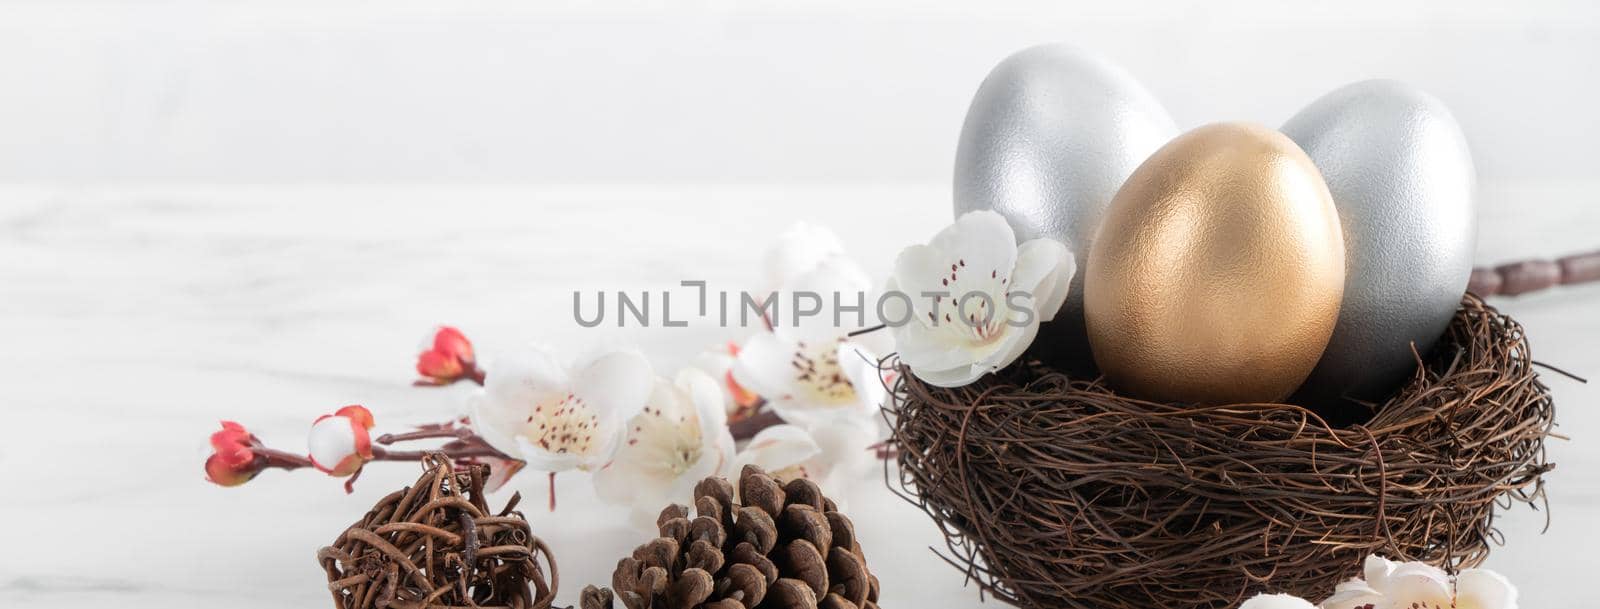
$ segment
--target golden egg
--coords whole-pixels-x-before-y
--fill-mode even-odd
[[[1278,401],[1295,391],[1317,363],[1336,324],[1344,286],[1344,244],[1338,217],[1327,184],[1306,153],[1285,135],[1265,127],[1240,123],[1217,123],[1189,131],[1163,146],[1134,171],[1109,204],[1087,261],[1084,288],[1086,324],[1093,357],[1109,381],[1119,390],[1152,400],[1220,404]]]

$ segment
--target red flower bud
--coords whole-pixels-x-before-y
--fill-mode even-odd
[[[415,370],[425,379],[417,381],[421,384],[443,385],[452,383],[465,378],[476,378],[478,374],[473,347],[470,341],[457,329],[449,326],[442,326],[436,331],[430,347],[419,353]]]
[[[255,477],[266,466],[266,460],[258,457],[254,449],[262,447],[260,441],[240,424],[230,421],[221,421],[222,429],[212,434],[210,441],[213,451],[205,463],[205,469],[208,481],[226,487],[241,485]]]
[[[369,430],[374,426],[374,418],[367,409],[358,405],[350,405],[340,409],[333,414],[320,416],[312,425],[308,439],[310,459],[316,468],[333,476],[347,476],[355,473],[368,461],[375,457]]]

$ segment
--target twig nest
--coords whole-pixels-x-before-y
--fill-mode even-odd
[[[714,477],[701,481],[694,490],[695,509],[673,504],[662,511],[657,522],[660,536],[642,545],[618,562],[610,588],[587,587],[580,598],[580,609],[612,609],[616,600],[628,609],[876,609],[878,582],[869,572],[851,521],[810,480],[798,479],[783,484],[753,465],[742,470],[737,489],[726,479]]]
[[[422,460],[425,472],[414,485],[388,495],[330,545],[318,551],[317,559],[326,572],[335,607],[342,609],[433,609],[470,606],[482,609],[549,609],[558,588],[558,575],[550,550],[532,531],[526,519],[514,509],[520,497],[516,495],[496,514],[485,503],[483,486],[489,468],[478,464],[456,472],[448,458],[437,453]]]
[[[1230,608],[1262,590],[1318,598],[1359,572],[1364,556],[1373,554],[1455,568],[1478,565],[1488,554],[1497,502],[1542,500],[1545,440],[1553,424],[1552,397],[1535,372],[1521,326],[1469,294],[1439,345],[1409,383],[1361,425],[1336,428],[1305,408],[1280,403],[1201,406],[1148,402],[1117,395],[1097,381],[1074,380],[1037,362],[1017,365],[969,386],[944,390],[901,373],[894,410],[902,486],[946,533],[951,561],[1001,600],[1025,607],[1087,609]]]

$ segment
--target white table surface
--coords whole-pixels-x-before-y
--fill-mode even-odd
[[[435,323],[455,323],[475,339],[485,357],[535,339],[573,350],[608,341],[637,343],[663,371],[679,366],[704,347],[745,333],[712,327],[583,330],[570,317],[571,290],[666,289],[687,278],[732,290],[755,287],[764,240],[797,219],[833,226],[869,271],[882,274],[900,246],[924,239],[949,219],[947,185],[910,186],[675,187],[0,187],[0,481],[0,607],[322,607],[328,602],[313,554],[384,494],[415,479],[417,466],[374,464],[347,497],[336,480],[305,472],[269,471],[242,488],[218,489],[202,479],[207,437],[222,418],[241,421],[271,445],[298,450],[312,417],[351,402],[370,406],[384,431],[451,417],[471,389],[412,389],[410,368],[417,343]],[[1488,562],[1522,587],[1525,608],[1577,607],[1596,598],[1591,580],[1600,543],[1600,389],[1547,375],[1557,397],[1560,428],[1572,441],[1552,441],[1548,453],[1559,468],[1548,476],[1552,522],[1545,535],[1546,514],[1519,505],[1497,520],[1508,541]],[[942,542],[925,516],[869,479],[852,496],[851,511],[882,584],[884,607],[995,607],[927,549]],[[1487,262],[1600,247],[1600,219],[1589,183],[1486,184],[1480,257]],[[562,603],[572,603],[585,583],[605,583],[614,560],[643,539],[623,525],[622,509],[598,505],[582,475],[563,476],[557,513],[542,511],[542,476],[525,474],[519,481],[534,528],[554,548],[562,567]],[[1600,286],[1495,302],[1527,325],[1538,359],[1600,378]]]

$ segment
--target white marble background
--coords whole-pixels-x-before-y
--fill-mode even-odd
[[[1481,262],[1600,249],[1600,179],[1594,178],[1600,9],[1586,2],[1352,0],[1309,10],[1266,0],[1076,4],[1021,0],[975,6],[844,2],[663,5],[395,0],[387,2],[0,1],[0,490],[0,607],[322,607],[327,601],[313,554],[381,495],[416,478],[414,466],[373,465],[350,496],[325,476],[270,471],[241,489],[220,489],[203,482],[204,443],[219,419],[239,419],[273,446],[300,447],[311,418],[350,402],[369,405],[385,430],[453,416],[469,388],[419,389],[408,386],[416,344],[438,322],[460,325],[489,357],[533,339],[576,350],[607,342],[635,342],[665,371],[741,331],[711,327],[584,330],[570,319],[571,290],[667,289],[688,278],[736,291],[759,281],[759,255],[771,234],[800,219],[832,226],[872,273],[885,273],[895,251],[948,221],[949,163],[962,110],[985,69],[1008,51],[1034,42],[1068,39],[1106,52],[1147,80],[1185,126],[1228,117],[1276,124],[1318,93],[1358,77],[1391,76],[1419,82],[1452,104],[1466,126],[1483,174]],[[1517,506],[1498,521],[1508,541],[1489,561],[1523,588],[1526,609],[1590,606],[1600,529],[1600,389],[1551,376],[1564,440],[1550,443],[1549,513]],[[869,479],[851,503],[889,607],[992,607],[927,548],[941,543],[928,519]],[[561,510],[527,512],[562,561],[565,603],[586,583],[604,582],[615,559],[640,541],[576,474],[561,479]],[[1527,325],[1539,359],[1600,378],[1600,285],[1496,301]],[[524,476],[525,507],[542,503],[541,479]]]
[[[374,464],[347,497],[336,480],[306,472],[267,472],[244,487],[223,490],[202,481],[207,436],[222,417],[242,421],[273,446],[299,447],[311,418],[347,403],[366,403],[386,430],[455,414],[468,388],[420,389],[408,386],[413,349],[434,323],[459,323],[489,356],[534,339],[577,350],[604,341],[635,341],[666,371],[736,331],[711,327],[584,330],[570,318],[571,289],[668,289],[686,277],[737,290],[758,280],[757,256],[768,231],[799,218],[831,224],[873,272],[884,273],[897,245],[927,236],[947,218],[943,187],[671,187],[637,188],[294,187],[0,188],[0,399],[6,417],[0,433],[0,607],[318,607],[326,602],[313,552],[384,494],[415,479],[416,467]],[[1564,441],[1551,442],[1551,529],[1542,535],[1547,515],[1518,505],[1499,522],[1509,541],[1489,562],[1521,584],[1529,607],[1574,607],[1595,597],[1589,581],[1600,536],[1600,417],[1597,388],[1552,377]],[[884,585],[885,607],[979,606],[978,593],[927,549],[940,541],[922,514],[869,480],[860,486],[851,507]],[[542,477],[521,478],[533,525],[558,552],[567,603],[586,582],[605,582],[615,560],[640,540],[623,526],[620,510],[598,505],[581,475],[562,478],[558,512],[542,512]],[[1600,285],[1500,302],[1528,326],[1538,358],[1599,377]],[[1489,223],[1483,250],[1501,256],[1595,243],[1595,214],[1567,212],[1553,201],[1590,196],[1581,188],[1525,204],[1534,213],[1498,215]]]

